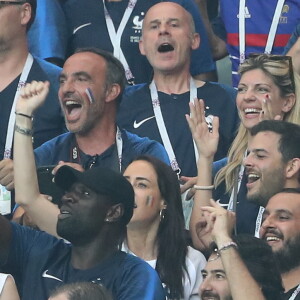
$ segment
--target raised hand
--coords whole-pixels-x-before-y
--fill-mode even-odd
[[[48,93],[49,89],[49,85],[50,85],[48,81],[44,82],[40,82],[34,81],[32,82],[27,84],[21,89],[20,94],[18,100],[16,104],[16,110],[15,108],[16,113],[21,113],[25,114],[30,115],[43,103]]]
[[[206,218],[207,224],[208,222],[207,228],[211,228],[211,235],[212,239],[216,242],[228,241],[228,238],[231,238],[233,230],[235,223],[235,213],[227,210],[222,207],[212,199],[210,201],[211,206],[202,207],[203,214],[209,214]]]
[[[269,94],[268,93],[264,99],[263,98],[262,105],[262,110],[259,117],[260,121],[267,120],[282,120],[282,116],[280,115],[274,115],[272,108],[272,106],[271,99]]]
[[[187,115],[186,116],[187,121],[194,140],[197,146],[198,151],[200,156],[205,157],[213,157],[217,150],[218,143],[219,139],[219,131],[218,133],[219,125],[219,121],[218,117],[214,117],[212,123],[212,130],[210,131],[206,122],[205,116],[204,101],[202,100],[195,100],[195,104],[190,103],[191,116]]]

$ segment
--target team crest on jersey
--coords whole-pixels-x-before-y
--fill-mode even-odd
[[[245,17],[246,18],[251,18],[251,14],[249,12],[248,7],[245,7],[244,11]],[[239,18],[239,14],[237,14],[237,18]]]
[[[143,12],[140,13],[142,14],[133,17],[133,24],[132,28],[135,35],[131,36],[130,37],[130,42],[134,43],[138,43],[140,39],[141,35],[142,27],[143,22],[145,13]]]
[[[285,15],[283,14],[288,14],[289,10],[289,5],[285,4],[282,9],[281,15],[279,21],[279,23],[284,24],[288,23],[288,17]]]

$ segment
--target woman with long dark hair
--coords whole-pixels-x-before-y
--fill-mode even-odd
[[[199,299],[197,291],[202,279],[201,270],[205,264],[205,260],[202,254],[194,249],[187,246],[187,239],[184,227],[184,221],[181,200],[180,189],[177,176],[171,168],[154,157],[146,156],[141,156],[134,160],[125,170],[124,175],[130,182],[134,188],[136,207],[132,218],[127,227],[127,235],[123,245],[123,250],[138,256],[148,262],[152,267],[156,269],[161,279],[167,290],[168,299]]]

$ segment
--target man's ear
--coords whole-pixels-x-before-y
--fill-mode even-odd
[[[27,26],[27,25],[29,22],[31,18],[32,13],[32,9],[30,4],[29,3],[25,3],[22,5],[21,12],[21,24],[25,26]]]
[[[124,212],[123,204],[119,203],[119,204],[114,205],[109,208],[106,215],[105,221],[109,223],[115,222],[117,221],[123,216]]]
[[[113,84],[107,89],[106,94],[106,100],[104,101],[109,102],[113,101],[120,95],[121,91],[121,88],[119,84],[113,83],[115,84]]]
[[[140,52],[142,55],[146,55],[145,52],[144,47],[143,40],[142,37],[139,41],[139,48]]]
[[[194,33],[192,37],[191,44],[191,49],[194,50],[198,48],[199,48],[200,44],[200,35],[198,33]]]
[[[294,177],[298,179],[299,178],[300,166],[300,158],[294,158],[288,162],[286,168],[286,178],[289,179],[293,178]]]

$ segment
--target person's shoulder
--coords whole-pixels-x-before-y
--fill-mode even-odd
[[[167,154],[166,153],[166,151],[164,147],[158,142],[154,140],[152,140],[147,137],[141,137],[136,134],[130,132],[126,130],[122,129],[122,135],[125,135],[127,140],[134,148],[140,152],[142,152],[139,154],[147,154],[151,155],[151,152],[154,151],[155,153],[162,152],[162,154]],[[146,153],[149,152],[150,150],[150,153]],[[158,155],[153,155],[156,156]]]
[[[228,157],[225,157],[221,159],[213,162],[213,176],[215,176],[215,175],[219,170],[227,165],[228,161]]]
[[[72,138],[73,134],[69,132],[67,132],[62,134],[58,136],[57,136],[46,142],[39,147],[34,150],[34,151],[38,151],[41,149],[46,148],[52,146],[54,146],[55,147],[60,145],[63,146],[67,144],[69,145],[70,139]]]
[[[37,166],[50,165],[56,164],[61,160],[66,160],[70,152],[70,146],[73,133],[66,132],[44,143],[40,146],[35,149],[34,150],[35,159]]]
[[[126,103],[129,101],[133,101],[140,100],[140,97],[149,94],[150,96],[148,85],[147,83],[141,83],[143,84],[138,84],[131,86],[126,87],[123,94],[121,102],[126,101]]]
[[[118,264],[119,272],[118,271],[119,283],[118,288],[120,292],[117,292],[119,299],[129,299],[136,300],[140,299],[147,300],[165,300],[165,293],[158,275],[155,269],[152,268],[149,264],[138,257],[127,253],[122,252],[122,262]]]
[[[169,160],[168,155],[164,147],[159,142],[152,140],[147,137],[141,137],[133,133],[131,133],[123,129],[121,129],[123,141],[128,155],[130,152],[130,155],[133,159],[138,156],[143,155],[150,155],[155,157],[168,165],[170,165],[170,161]]]
[[[140,273],[148,272],[153,273],[153,270],[155,273],[155,270],[146,262],[140,258],[134,255],[121,251],[120,252],[116,257],[116,258],[118,262],[118,267],[122,269],[122,272],[129,273],[133,272],[137,274],[142,274]]]
[[[135,146],[146,147],[153,145],[151,146],[161,146],[161,144],[156,141],[152,140],[147,137],[141,137],[134,133],[132,133],[124,129],[120,129],[122,134],[122,137],[125,137],[128,142]]]
[[[58,75],[61,73],[62,69],[62,68],[52,63],[46,61],[46,60],[39,58],[35,56],[34,57],[34,58],[41,68],[48,73]]]
[[[201,265],[203,267],[205,266],[206,262],[205,256],[198,250],[197,250],[190,246],[188,246],[187,256],[187,260],[188,260],[194,265]]]
[[[237,90],[231,86],[221,83],[209,81],[210,82],[206,82],[207,87],[210,87],[214,89],[214,90],[218,90],[224,92],[230,96],[235,98],[237,94]]]
[[[42,249],[46,250],[46,248],[51,249],[54,247],[61,245],[67,246],[63,241],[63,240],[57,238],[43,231],[39,231],[28,227],[27,226],[23,226],[14,222],[11,222],[12,230],[14,238],[14,241],[18,241],[23,240],[24,243],[31,243],[34,248],[42,250]]]

